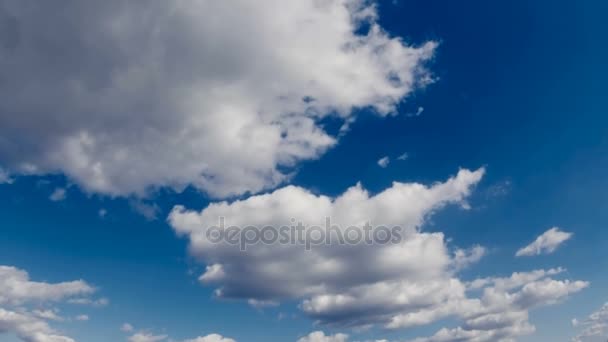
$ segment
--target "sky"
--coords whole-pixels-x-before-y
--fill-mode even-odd
[[[132,2],[123,0],[46,2],[2,0],[0,6],[0,342],[236,342],[290,342],[605,341],[608,337],[608,99],[606,91],[608,44],[605,1],[416,1],[308,0]],[[253,243],[245,249],[225,242],[213,243],[208,233],[222,218],[235,227],[278,227],[302,221],[308,228],[323,225],[327,217],[342,228],[364,224],[405,228],[398,243],[328,243],[307,247],[292,243]]]

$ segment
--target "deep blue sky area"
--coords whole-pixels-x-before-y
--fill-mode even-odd
[[[564,266],[566,278],[590,281],[590,287],[557,305],[530,311],[530,322],[536,326],[536,334],[522,337],[518,341],[566,341],[578,332],[570,323],[572,317],[584,318],[608,300],[608,103],[608,20],[608,2],[600,0],[576,1],[483,1],[396,0],[380,2],[378,8],[380,25],[392,35],[418,45],[430,39],[440,42],[435,57],[427,65],[437,81],[416,92],[399,104],[399,112],[384,119],[365,108],[338,143],[317,159],[296,164],[290,183],[324,195],[337,196],[360,181],[373,195],[392,185],[393,181],[432,184],[455,175],[460,168],[486,168],[486,174],[469,199],[469,211],[451,206],[436,213],[421,229],[445,233],[449,246],[466,248],[478,244],[487,248],[488,254],[476,266],[462,272],[464,281],[487,276],[508,276],[513,272]],[[106,307],[65,307],[63,315],[75,315],[84,312],[92,319],[77,325],[62,321],[54,325],[78,341],[93,342],[124,341],[126,334],[119,329],[124,322],[158,333],[166,333],[178,341],[212,331],[245,342],[293,341],[313,330],[350,333],[352,341],[384,338],[397,341],[434,334],[440,327],[454,323],[449,319],[421,328],[390,330],[375,327],[368,330],[318,326],[298,309],[298,301],[281,303],[281,306],[256,309],[241,301],[214,298],[212,286],[201,285],[197,280],[206,267],[188,254],[188,240],[177,236],[165,219],[176,203],[200,211],[213,200],[191,187],[179,194],[165,189],[142,201],[159,209],[155,219],[149,219],[134,210],[139,200],[83,192],[77,184],[64,175],[16,177],[13,184],[0,184],[0,264],[14,266],[28,271],[33,280],[54,282],[83,278],[99,288],[99,296],[110,299]],[[555,225],[575,235],[554,253],[530,258],[514,258],[515,252]],[[55,187],[67,187],[67,197],[61,201],[48,200]],[[386,155],[392,160],[386,169],[378,166],[377,161]],[[0,341],[14,341],[14,336],[0,334]],[[425,108],[420,115],[413,115],[420,107]],[[405,161],[396,158],[407,152]]]

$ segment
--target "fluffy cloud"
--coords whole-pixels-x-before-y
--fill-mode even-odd
[[[190,211],[178,206],[170,213],[169,222],[178,234],[190,238],[190,252],[209,265],[200,279],[203,283],[217,286],[216,295],[223,297],[271,301],[289,298],[302,298],[301,308],[308,315],[321,322],[349,325],[363,325],[373,323],[389,323],[393,317],[405,311],[430,306],[456,296],[463,296],[465,286],[451,277],[456,265],[461,266],[463,259],[474,260],[475,256],[462,256],[480,251],[462,252],[456,259],[448,250],[443,233],[428,233],[419,231],[428,215],[450,203],[466,206],[465,200],[472,188],[482,177],[484,169],[475,171],[461,170],[456,176],[431,186],[414,183],[395,183],[389,188],[372,196],[358,184],[336,198],[313,194],[302,188],[291,186],[240,201],[213,203],[200,212]],[[291,224],[293,218],[306,224],[323,226],[327,217],[342,228],[371,222],[375,225],[400,226],[404,229],[403,241],[398,244],[367,244],[345,245],[334,243],[307,250],[301,245],[286,244],[278,245],[257,244],[242,252],[239,247],[225,243],[213,243],[207,239],[208,228],[218,224],[218,217],[226,217],[226,226],[271,225],[275,227]]]
[[[553,227],[541,235],[533,242],[527,246],[522,248],[516,252],[516,256],[520,257],[523,256],[532,256],[544,254],[548,254],[552,253],[563,243],[571,238],[573,234],[571,233],[561,231],[558,227]]]
[[[198,337],[194,339],[185,340],[184,342],[236,342],[235,340],[228,338],[222,336],[217,334],[212,334],[202,337]]]
[[[576,336],[572,340],[572,342],[596,341],[604,341],[608,334],[608,303],[606,303],[597,311],[593,313],[586,319],[582,321],[573,320],[574,325],[577,327],[583,327],[583,330]]]
[[[269,193],[231,202],[214,203],[199,212],[176,206],[168,220],[178,235],[189,237],[189,251],[209,266],[199,280],[204,284],[216,286],[216,294],[221,297],[276,303],[283,299],[299,299],[301,311],[321,324],[364,327],[379,325],[391,329],[406,328],[430,324],[446,318],[454,318],[463,321],[462,327],[441,329],[435,336],[418,341],[506,341],[535,331],[528,319],[529,310],[542,306],[555,304],[588,286],[587,282],[555,278],[565,272],[561,268],[514,273],[508,277],[488,277],[466,282],[458,278],[458,271],[480,260],[485,255],[485,248],[477,245],[467,249],[450,249],[442,233],[425,232],[420,229],[434,212],[449,204],[458,204],[468,209],[466,199],[482,177],[484,169],[475,171],[463,170],[446,181],[428,186],[415,183],[395,183],[389,188],[372,196],[358,184],[336,198],[313,194],[302,188],[290,186]],[[372,222],[377,225],[405,227],[404,239],[398,244],[366,244],[344,245],[335,243],[316,245],[309,250],[298,244],[253,244],[243,251],[238,246],[227,242],[214,243],[208,238],[222,216],[225,226],[281,227],[301,220],[308,227],[315,225],[324,226],[326,217],[341,228]],[[325,338],[318,331],[314,336]]]
[[[138,332],[128,337],[128,342],[157,342],[169,340],[170,341],[177,341],[173,339],[170,339],[168,335],[155,335],[147,332]],[[236,342],[235,340],[228,338],[222,336],[218,334],[210,334],[206,336],[201,336],[191,339],[184,340],[181,342]],[[126,324],[120,329],[124,332],[129,332],[133,330],[133,326]]]
[[[311,333],[308,335],[297,340],[297,342],[346,342],[348,338],[348,335],[344,334],[329,335],[327,336],[324,332],[320,331],[316,331]]]
[[[59,301],[66,298],[81,295],[85,295],[93,293],[95,289],[82,280],[52,284],[48,283],[30,281],[28,272],[9,266],[0,266],[0,305],[20,305],[27,302],[32,302]]]
[[[74,340],[68,337],[60,335],[54,330],[42,319],[38,318],[33,315],[26,312],[20,312],[10,311],[0,308],[0,333],[13,333],[24,342],[75,342]]]
[[[506,278],[489,278],[476,280],[468,284],[468,292],[481,291],[479,297],[462,301],[460,305],[438,307],[435,314],[428,312],[426,316],[434,316],[435,319],[442,318],[447,314],[453,315],[464,320],[464,325],[450,329],[444,328],[431,337],[415,339],[414,342],[473,342],[514,341],[517,337],[533,333],[536,328],[528,322],[529,310],[537,307],[555,304],[572,294],[580,291],[588,286],[588,282],[564,280],[556,280],[550,277],[561,273],[565,270],[561,269],[539,270],[528,272],[517,272]]]
[[[57,310],[43,309],[30,309],[31,305],[42,305],[49,302],[57,303],[72,297],[92,294],[95,290],[92,286],[81,280],[54,284],[48,283],[31,281],[27,272],[14,267],[0,266],[0,333],[12,333],[25,342],[76,342],[72,339],[62,335],[49,326],[48,321],[63,321],[64,319],[57,314]]]
[[[299,161],[316,158],[335,143],[335,139],[322,129],[320,121],[331,114],[352,123],[354,108],[372,108],[381,116],[392,114],[396,105],[415,89],[432,81],[422,65],[432,57],[436,44],[432,41],[415,48],[388,34],[376,23],[377,13],[374,5],[362,0],[301,0],[297,1],[265,0],[253,4],[249,1],[148,1],[144,4],[120,0],[112,0],[89,3],[76,2],[27,4],[19,0],[6,0],[0,6],[0,19],[5,25],[0,37],[0,67],[7,82],[0,82],[0,164],[13,174],[64,173],[87,190],[113,195],[142,194],[153,188],[167,186],[178,190],[190,185],[219,197],[258,191],[275,186],[290,176],[285,170]],[[9,179],[2,171],[0,179]]]

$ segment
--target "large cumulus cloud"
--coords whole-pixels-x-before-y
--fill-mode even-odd
[[[0,165],[13,174],[64,173],[87,190],[113,195],[144,194],[151,188],[166,186],[179,189],[190,184],[214,196],[226,196],[258,191],[275,186],[289,177],[285,169],[302,160],[316,158],[336,142],[318,122],[330,114],[351,121],[354,108],[371,107],[380,115],[390,115],[398,103],[419,86],[431,80],[421,64],[433,54],[435,43],[430,42],[415,48],[388,34],[376,23],[377,12],[374,5],[363,0],[235,1],[182,0],[134,2],[121,0],[91,1],[31,2],[8,0],[0,4]]]
[[[175,207],[168,219],[176,233],[189,239],[191,253],[208,266],[200,278],[201,283],[217,287],[216,296],[247,300],[254,305],[277,304],[282,300],[300,300],[300,310],[318,323],[346,327],[363,327],[378,326],[390,329],[403,329],[431,324],[447,318],[462,320],[462,326],[440,330],[435,336],[419,341],[507,341],[535,330],[528,320],[529,311],[537,307],[554,304],[587,287],[587,282],[555,278],[565,272],[561,268],[514,273],[508,277],[493,277],[463,281],[458,272],[483,257],[485,249],[479,245],[460,250],[449,245],[443,233],[422,231],[422,227],[433,213],[452,203],[468,209],[467,199],[484,174],[484,169],[473,171],[464,169],[445,181],[427,185],[416,183],[397,183],[375,195],[370,194],[358,184],[335,198],[314,194],[302,188],[290,186],[269,193],[231,202],[213,203],[201,211],[189,210],[181,206]],[[316,225],[323,226],[326,216],[342,228],[372,222],[376,225],[400,225],[407,232],[400,243],[342,245],[335,242],[315,246],[309,250],[299,244],[254,244],[243,251],[236,245],[225,242],[215,243],[208,234],[222,216],[226,226],[271,226],[278,227],[300,221],[309,227]]]

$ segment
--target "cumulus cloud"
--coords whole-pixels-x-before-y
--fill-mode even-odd
[[[62,317],[58,315],[58,309],[31,309],[33,305],[43,305],[47,303],[58,303],[74,296],[88,295],[94,292],[94,288],[82,280],[52,284],[42,282],[30,281],[28,272],[9,266],[0,266],[0,333],[13,333],[21,340],[25,342],[76,342],[71,338],[63,335],[49,326],[48,321],[64,321]]]
[[[177,340],[169,338],[169,335],[155,335],[148,332],[140,331],[128,337],[128,342],[153,342],[168,341],[177,342]],[[201,336],[191,339],[183,340],[180,342],[236,342],[236,340],[229,338],[223,336],[218,334],[210,334],[205,336]],[[133,331],[133,326],[126,324],[120,329],[124,332],[129,332]],[[124,329],[129,328],[131,329]]]
[[[466,285],[468,292],[480,292],[479,297],[461,301],[458,305],[438,307],[436,313],[427,312],[426,317],[439,318],[449,314],[460,318],[464,321],[464,325],[454,328],[443,328],[431,337],[414,339],[415,342],[467,342],[515,341],[517,337],[530,334],[535,331],[535,327],[529,323],[529,311],[535,308],[555,304],[572,294],[578,292],[587,287],[589,283],[582,281],[557,280],[550,277],[563,273],[563,268],[545,270],[539,270],[528,272],[517,272],[506,278],[492,278],[478,279]]]
[[[253,4],[249,1],[148,1],[144,4],[120,0],[112,0],[89,3],[77,2],[28,4],[18,0],[6,0],[0,6],[0,19],[9,26],[2,33],[0,69],[4,71],[3,77],[12,81],[0,83],[0,165],[13,175],[62,173],[88,191],[114,195],[144,194],[157,187],[170,187],[179,191],[189,185],[219,197],[258,191],[276,186],[290,177],[289,168],[299,161],[317,158],[337,141],[320,126],[321,119],[331,115],[352,123],[354,108],[371,108],[380,116],[392,115],[397,104],[417,88],[433,79],[424,69],[424,62],[432,57],[436,42],[412,46],[384,31],[377,22],[377,11],[373,3],[361,0],[296,1],[266,0]]]
[[[415,183],[397,183],[375,195],[370,194],[358,184],[335,198],[314,194],[302,188],[290,186],[269,193],[231,202],[214,203],[199,212],[179,206],[174,208],[168,220],[178,235],[189,237],[189,251],[209,266],[199,280],[204,284],[216,286],[216,296],[260,302],[278,302],[284,299],[298,299],[303,312],[320,324],[357,327],[382,326],[389,329],[406,328],[430,324],[446,318],[455,318],[464,322],[460,327],[443,329],[433,336],[418,341],[505,341],[535,331],[528,319],[529,311],[537,307],[555,304],[588,286],[588,282],[554,278],[565,272],[562,268],[513,273],[510,277],[491,277],[465,281],[458,278],[459,271],[479,261],[487,251],[482,245],[459,250],[449,248],[444,234],[424,232],[421,228],[432,214],[451,203],[468,209],[466,199],[483,175],[484,169],[474,171],[462,170],[455,176],[431,186]],[[238,246],[227,243],[213,243],[208,238],[209,227],[218,226],[218,217],[224,217],[226,226],[283,226],[300,220],[308,226],[323,226],[325,217],[330,217],[335,224],[344,227],[372,222],[388,226],[397,225],[406,228],[405,240],[398,244],[364,245],[323,244],[307,250],[302,246],[291,244],[255,244],[244,252]],[[315,336],[325,337],[318,331]]]
[[[561,231],[558,227],[554,227],[544,232],[541,236],[537,237],[535,241],[517,251],[516,255],[517,257],[526,256],[532,256],[544,254],[549,254],[554,252],[561,244],[570,239],[573,235],[572,233]]]
[[[27,272],[10,266],[0,266],[0,305],[20,305],[29,302],[38,302],[59,301],[69,297],[91,294],[96,290],[93,287],[81,280],[52,284],[48,283],[31,281]]]
[[[339,333],[334,335],[325,335],[325,333],[321,331],[315,331],[306,336],[301,338],[296,341],[299,342],[346,342],[348,338],[348,335]]]
[[[572,320],[575,327],[583,327],[583,330],[576,336],[572,340],[572,342],[599,341],[604,341],[608,335],[608,303],[605,303],[600,309],[590,315],[587,319],[580,321],[576,319]]]
[[[462,265],[464,260],[472,261],[479,256],[479,251],[473,252],[478,256],[454,258],[448,248],[443,233],[427,233],[419,230],[429,215],[450,203],[466,206],[466,199],[473,187],[482,177],[484,169],[474,171],[462,170],[444,182],[428,186],[416,183],[395,183],[389,188],[373,196],[358,184],[336,198],[313,194],[302,188],[289,186],[270,193],[232,202],[213,203],[199,213],[180,206],[175,207],[169,217],[169,222],[178,234],[190,238],[190,252],[208,265],[207,270],[200,278],[200,282],[217,287],[216,294],[221,297],[263,301],[278,301],[284,299],[302,299],[300,307],[309,316],[320,322],[349,325],[361,325],[373,323],[389,323],[393,317],[405,311],[431,306],[453,296],[462,296],[465,286],[451,276],[456,264]],[[405,229],[404,240],[398,244],[369,245],[365,244],[349,245],[332,244],[317,246],[310,251],[299,245],[255,244],[244,253],[236,246],[222,243],[214,244],[206,238],[208,229],[218,223],[218,217],[225,217],[227,226],[275,226],[290,225],[292,217],[309,225],[323,226],[327,217],[342,228],[371,222],[375,225],[400,226]]]
[[[236,342],[235,340],[228,338],[222,336],[218,334],[212,334],[202,337],[198,337],[194,339],[189,339],[182,342]]]

